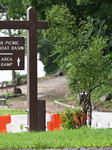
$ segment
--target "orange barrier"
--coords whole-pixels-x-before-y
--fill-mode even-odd
[[[52,122],[51,120],[51,122],[47,122],[47,125],[48,131],[61,130],[60,125],[61,122],[62,124],[60,116],[56,114],[52,114],[51,117]]]
[[[8,114],[0,116],[0,133],[6,133],[7,132],[6,128],[6,124],[7,124],[11,122],[11,118],[10,114]]]
[[[47,122],[47,127],[48,131],[61,130],[62,128],[60,126],[61,122],[62,123],[60,115],[62,114],[58,115],[56,114],[52,114],[51,117],[51,122]],[[78,126],[81,126],[83,121],[83,115],[78,118],[77,119],[77,115],[74,115],[74,119]],[[86,117],[86,121],[88,118],[88,114]]]

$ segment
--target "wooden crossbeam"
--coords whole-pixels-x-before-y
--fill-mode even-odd
[[[0,29],[29,29],[32,24],[32,22],[28,21],[0,21]],[[40,21],[38,20],[36,24],[34,26],[38,29],[47,29],[48,27],[48,23],[45,21]]]
[[[48,27],[48,23],[45,21],[37,21],[37,13],[35,9],[31,7],[30,6],[27,10],[27,21],[0,21],[0,29],[27,29],[27,67],[27,91],[28,109],[29,110],[28,117],[28,121],[29,131],[38,131],[45,130],[45,116],[40,114],[44,114],[45,112],[45,103],[42,101],[37,101],[37,29],[47,29]]]

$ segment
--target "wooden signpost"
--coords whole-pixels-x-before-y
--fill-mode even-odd
[[[28,127],[29,131],[44,131],[45,129],[45,101],[43,100],[37,100],[37,29],[47,29],[48,27],[48,23],[44,21],[37,21],[37,13],[35,9],[31,7],[30,6],[27,10],[27,21],[0,21],[0,29],[27,29],[27,91],[28,109]],[[15,64],[20,65],[19,59],[18,62]],[[10,69],[12,67],[11,65]],[[17,70],[17,65],[16,67]],[[4,69],[5,71],[5,66]],[[16,53],[15,55],[17,55]],[[21,55],[20,57],[22,57]]]

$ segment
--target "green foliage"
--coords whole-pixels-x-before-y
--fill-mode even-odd
[[[102,49],[106,47],[106,40],[101,38],[93,38],[90,43],[88,39],[87,45],[86,49],[83,45],[83,47],[79,47],[80,50],[72,53],[73,54],[69,55],[69,66],[68,64],[69,69],[68,74],[69,84],[72,90],[78,90],[78,92],[85,91],[92,91],[97,85],[105,80],[106,80],[108,75],[105,73],[105,69],[107,65],[107,62],[108,58],[106,61],[106,56],[102,56]]]
[[[65,6],[59,7],[61,6],[53,6],[51,10],[49,12],[47,16],[47,19],[50,25],[50,27],[47,31],[47,37],[54,42],[55,46],[55,50],[53,52],[52,50],[52,55],[58,54],[58,56],[56,59],[57,63],[62,67],[62,65],[64,69],[67,68],[68,78],[69,84],[71,89],[74,91],[78,90],[78,92],[87,91],[91,91],[96,87],[102,82],[107,79],[109,70],[111,65],[111,56],[112,56],[109,52],[107,55],[108,47],[107,45],[108,37],[102,37],[105,35],[106,31],[105,25],[105,21],[101,21],[97,19],[93,19],[89,16],[87,22],[85,21],[80,20],[79,28],[78,26],[77,28],[75,19],[76,20],[74,16],[70,13],[69,9]]]
[[[62,42],[64,41],[60,41],[64,39],[62,38],[65,38],[66,34],[70,34],[69,33],[71,34],[71,32],[73,33],[75,29],[74,30],[75,24],[75,17],[72,15],[71,14],[69,10],[66,6],[61,6],[61,7],[57,5],[55,6],[53,6],[51,10],[49,12],[46,19],[47,19],[48,22],[50,27],[47,31],[47,37],[55,43],[56,43],[56,41],[58,46]]]
[[[41,19],[45,19],[47,13],[51,8],[53,5],[60,5],[61,6],[66,4],[72,13],[76,12],[76,1],[62,0],[55,0],[57,1],[51,0],[42,0],[44,1],[40,0],[36,1],[37,0],[30,0],[30,5],[34,7],[38,12],[38,16],[40,20],[41,17]]]
[[[55,59],[57,55],[53,56],[51,54],[51,50],[52,52],[54,48],[53,43],[49,42],[46,38],[42,37],[44,38],[39,38],[38,45],[38,51],[40,55],[39,58],[39,60],[43,62],[45,73],[46,71],[46,75],[49,75],[57,71],[58,70],[58,66],[56,62],[54,62]]]
[[[82,115],[83,111],[82,110],[78,108],[72,109],[67,109],[65,108],[64,112],[60,115],[62,123],[60,124],[63,129],[75,129],[79,128],[79,126],[78,122],[81,122],[81,118],[80,118],[83,114]]]
[[[46,37],[54,43],[55,49],[53,50],[51,55],[55,57],[56,58],[55,60],[60,67],[61,65],[61,69],[65,69],[66,62],[66,58],[65,57],[71,49],[72,46],[74,46],[73,42],[74,40],[75,23],[75,19],[73,15],[72,16],[69,10],[66,6],[61,6],[55,5],[57,6],[53,6],[51,10],[49,12],[47,16],[47,20],[50,26],[50,28],[46,31]],[[64,25],[63,23],[64,21]]]
[[[111,48],[111,34],[109,33],[110,29],[106,21],[107,20],[101,20],[98,18],[93,18],[88,15],[86,19],[85,20],[79,19],[78,26],[77,23],[77,17],[73,16],[67,7],[68,6],[59,6],[57,5],[52,7],[47,16],[47,21],[49,22],[50,26],[50,27],[47,31],[47,38],[48,38],[54,43],[55,49],[56,50],[52,51],[52,55],[58,54],[56,61],[61,67],[62,68],[67,71],[68,83],[70,88],[74,93],[77,92],[82,92],[86,91],[87,93],[84,98],[84,104],[82,105],[84,113],[84,115],[83,124],[86,125],[86,115],[89,108],[90,108],[89,114],[90,118],[89,121],[89,125],[91,125],[91,121],[92,115],[91,117],[92,112],[91,101],[91,92],[99,86],[104,82],[105,82],[109,79],[108,76],[110,69],[112,66],[112,56],[110,46]],[[65,125],[69,127],[72,127],[68,125],[70,125],[70,121],[68,119]],[[85,19],[87,13],[83,16]]]
[[[5,109],[0,109],[0,115],[4,115],[8,114],[13,115],[22,115],[27,114],[25,111],[21,110],[17,110]]]
[[[12,93],[4,93],[6,94],[1,94],[4,95],[6,97],[12,96],[16,95]]]
[[[84,4],[98,4],[102,2],[104,0],[76,0],[78,5],[82,5],[81,4],[83,5]]]
[[[86,4],[86,5],[89,4],[94,4],[99,5],[100,3],[100,5],[105,1],[103,0],[76,0],[77,4],[83,5]],[[111,0],[107,0],[106,2],[109,3],[111,3]]]
[[[31,132],[13,133],[8,133],[0,134],[0,149],[40,149],[55,149],[72,148],[87,147],[85,148],[94,147],[105,148],[112,147],[112,129],[95,129],[84,127],[81,128],[77,130],[64,130],[48,132],[49,131],[43,132]]]
[[[26,17],[26,7],[24,5],[23,1],[18,0],[12,1],[14,0],[0,0],[1,11],[0,9],[0,11],[1,13],[6,12],[6,14],[7,14],[9,18],[16,19],[20,19],[21,16],[22,18],[25,14]]]
[[[92,94],[92,101],[95,101],[93,102],[97,101],[98,102],[102,96],[109,94],[109,93],[112,94],[112,80],[108,81],[107,83],[103,84],[99,87],[94,90]],[[112,76],[112,70],[111,68],[108,76],[108,78],[111,78]],[[109,102],[108,101],[108,103],[109,103]]]
[[[111,24],[112,20],[112,1],[110,0],[105,1],[101,0],[77,0],[73,1],[65,0],[59,0],[55,1],[51,0],[42,0],[44,1],[38,0],[39,1],[33,0],[15,0],[13,3],[13,0],[0,0],[0,12],[6,12],[9,18],[14,19],[26,18],[26,11],[27,7],[31,6],[35,7],[38,12],[38,18],[45,19],[47,13],[47,19],[49,23],[50,27],[46,33],[47,40],[42,38],[39,47],[40,54],[40,58],[45,66],[45,71],[49,74],[59,67],[64,70],[68,71],[69,86],[70,84],[71,89],[76,90],[84,90],[92,89],[106,79],[111,78],[111,75],[109,78],[108,76],[111,67],[112,53],[111,55],[112,47],[112,28]],[[51,41],[50,43],[49,38]]]
[[[23,77],[23,79],[27,77],[27,75],[22,75],[18,72],[15,73],[17,79],[22,79]]]
[[[82,10],[83,8],[83,20],[85,17],[85,19],[89,16],[91,16],[93,18],[97,18],[101,20],[106,20],[107,24],[109,24],[109,26],[111,25],[112,17],[111,10],[112,12],[112,1],[110,0],[105,1],[103,0],[76,0],[77,2],[77,6],[78,4],[81,8]]]

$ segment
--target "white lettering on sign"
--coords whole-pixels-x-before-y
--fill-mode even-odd
[[[11,50],[24,50],[24,47],[22,46],[11,46]]]
[[[12,61],[14,60],[10,57],[3,57],[2,56],[1,61]]]
[[[19,45],[19,41],[5,41],[5,45]]]
[[[3,45],[5,43],[2,41],[0,41],[0,45]]]
[[[15,70],[17,69],[24,70],[24,38],[22,37],[0,37],[0,69],[3,70]]]
[[[9,46],[0,46],[0,50],[9,50]]]
[[[13,63],[11,62],[9,63],[1,63],[1,65],[0,63],[1,67],[5,67],[9,66],[9,67],[13,65]]]

